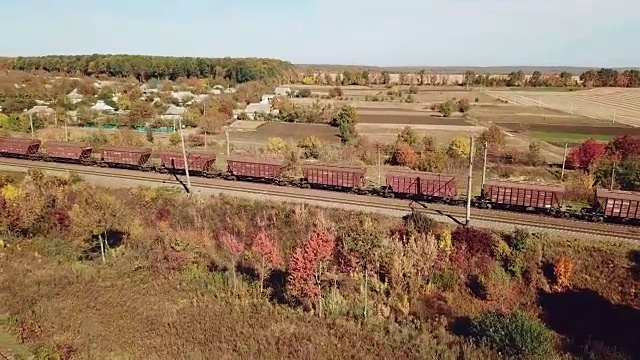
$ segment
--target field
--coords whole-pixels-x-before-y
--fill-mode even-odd
[[[488,95],[519,105],[528,106],[541,106],[573,114],[634,126],[640,126],[640,89],[600,88],[585,91],[565,92],[500,91],[486,91]]]

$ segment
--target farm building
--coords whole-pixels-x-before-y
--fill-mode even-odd
[[[77,90],[78,89],[75,89],[68,94],[67,93],[67,97],[72,104],[76,104],[82,101],[83,99],[83,95],[79,94]]]
[[[254,103],[247,105],[247,106],[244,111],[244,112],[250,119],[254,119],[256,113],[275,114],[279,113],[277,109],[272,109],[270,104],[258,103]]]
[[[115,109],[112,107],[108,105],[102,100],[98,100],[95,105],[94,104],[91,108],[91,110],[99,112],[113,112]]]
[[[39,116],[47,116],[51,115],[55,113],[55,110],[47,106],[41,105],[36,105],[26,112],[29,114],[31,114]]]
[[[161,115],[161,119],[166,120],[180,120],[186,111],[187,110],[183,107],[176,106],[174,105],[170,105],[163,115]]]
[[[291,88],[287,87],[276,87],[274,92],[276,96],[290,96],[292,92]]]

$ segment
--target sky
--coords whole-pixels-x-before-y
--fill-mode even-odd
[[[330,64],[386,66],[548,66],[621,67],[640,67],[640,6],[640,0],[296,0],[192,0],[186,1],[164,0],[2,0],[0,10],[5,35],[0,41],[0,56],[24,56],[54,54],[80,54],[105,53],[215,57],[270,57],[301,64]]]

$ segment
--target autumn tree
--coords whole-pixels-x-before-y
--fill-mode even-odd
[[[616,137],[609,142],[607,149],[611,154],[615,154],[620,160],[624,160],[630,157],[640,155],[640,137],[633,136],[628,134],[624,134],[626,135]]]
[[[492,124],[489,128],[482,132],[478,140],[483,147],[485,143],[488,145],[489,149],[495,150],[499,150],[503,148],[506,144],[506,137],[503,131],[496,125]]]
[[[418,156],[413,148],[409,145],[405,143],[397,143],[394,150],[390,160],[391,164],[395,165],[411,167],[415,165],[418,160]]]
[[[333,257],[335,246],[335,237],[327,230],[326,226],[323,222],[317,220],[307,240],[299,247],[295,251],[290,259],[289,268],[289,276],[287,280],[287,287],[289,294],[309,304],[315,303],[317,308],[318,314],[322,317],[322,300],[321,296],[323,279]]]
[[[329,90],[329,96],[332,98],[338,97],[342,97],[343,96],[343,92],[341,88],[339,87],[334,87]]]
[[[457,137],[452,139],[448,146],[446,151],[449,156],[454,157],[465,157],[469,156],[470,150],[470,139],[463,137]]]
[[[462,113],[466,113],[469,111],[470,107],[470,103],[468,98],[462,98],[457,101],[456,106],[458,110],[458,112]]]
[[[416,170],[422,171],[433,172],[443,172],[446,166],[449,159],[445,151],[439,150],[441,151],[435,151],[423,152],[420,156],[417,162],[414,166]]]
[[[422,139],[421,143],[423,152],[431,152],[436,150],[435,138],[431,135],[425,135]]]
[[[347,145],[351,143],[355,139],[357,138],[357,133],[354,123],[349,123],[343,122],[339,124],[338,128],[339,132],[339,136],[343,145]]]
[[[226,125],[229,118],[226,114],[217,111],[212,113],[208,113],[200,117],[198,123],[198,127],[206,134],[219,134],[224,126]]]
[[[420,140],[419,136],[415,131],[414,129],[409,126],[405,126],[402,131],[398,134],[397,138],[396,143],[404,143],[412,147],[416,148],[419,144]]]
[[[571,149],[567,157],[567,161],[570,166],[586,171],[589,171],[590,167],[598,160],[605,156],[606,150],[606,144],[600,143],[593,139],[589,139],[584,141],[583,141],[579,147]]]
[[[134,128],[140,126],[144,126],[147,122],[151,122],[156,115],[155,109],[153,108],[152,104],[144,101],[138,100],[132,104],[130,111],[124,116],[124,122],[128,127]]]
[[[357,113],[355,108],[349,105],[344,105],[339,109],[335,112],[331,124],[332,126],[339,127],[342,123],[355,125],[357,122]]]
[[[541,154],[540,143],[536,141],[529,143],[529,150],[526,155],[527,165],[534,166],[538,166],[544,163],[544,160]]]
[[[254,238],[251,247],[251,252],[254,263],[255,269],[258,274],[260,285],[260,291],[262,292],[265,279],[275,267],[282,265],[282,256],[277,244],[269,234],[264,229],[260,229]]]
[[[441,113],[443,117],[450,117],[454,110],[454,105],[452,101],[451,100],[447,100],[447,101],[439,105],[439,112]]]
[[[226,264],[229,270],[232,274],[233,287],[235,292],[236,286],[236,269],[239,261],[244,252],[244,244],[240,241],[233,235],[225,231],[222,231],[217,238],[220,248],[224,251],[225,255]]]

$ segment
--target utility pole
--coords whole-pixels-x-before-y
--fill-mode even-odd
[[[612,122],[615,123],[616,121],[617,114],[617,110],[614,110],[613,118]]]
[[[179,131],[181,139],[182,150],[183,154],[183,159],[185,167],[185,171],[187,183],[187,193],[189,194],[191,191],[191,185],[188,166],[189,167],[186,151],[185,144],[184,135],[182,129],[182,123],[180,118],[179,121]]]
[[[610,190],[613,190],[615,179],[615,172],[616,164],[615,161],[612,168],[611,181],[610,186]]]
[[[31,130],[31,137],[33,140],[34,136],[34,129],[33,124],[32,113],[29,113],[30,126]]]
[[[469,165],[468,183],[467,192],[467,204],[466,213],[465,226],[468,226],[470,223],[471,202],[472,194],[471,195],[472,189],[472,181],[473,161],[474,145],[474,141],[473,136],[470,136],[470,142]]]
[[[230,155],[230,146],[229,135],[229,131],[228,127],[226,128],[225,128],[226,146],[226,152],[228,158]]]
[[[565,171],[566,159],[567,155],[568,145],[569,144],[565,143],[563,159],[562,166],[561,177],[560,179],[562,183]]]
[[[377,156],[377,166],[378,174],[377,172],[378,182],[378,186],[381,182],[381,159],[380,148],[380,144],[376,144]]]
[[[481,191],[483,192],[484,191],[484,187],[486,180],[487,159],[488,149],[488,142],[485,141],[484,146],[484,155],[483,162],[482,181],[482,187]]]

